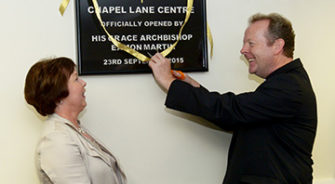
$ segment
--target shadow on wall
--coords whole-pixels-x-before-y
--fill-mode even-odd
[[[34,114],[35,114],[38,119],[42,122],[44,122],[48,117],[47,116],[43,116],[37,112],[35,108],[33,106],[26,103],[25,105],[29,111],[30,111]]]
[[[168,112],[168,113],[181,118],[186,119],[197,124],[204,126],[204,127],[216,130],[221,131],[228,133],[232,133],[224,130],[210,122],[206,120],[201,117],[187,113],[182,112],[166,108],[166,112]]]
[[[191,121],[183,128],[185,128],[189,131],[190,131],[201,139],[203,139],[207,142],[215,146],[219,146],[221,150],[228,150],[229,148],[232,135],[232,132],[230,132],[226,131],[206,120],[201,117],[190,114],[166,108],[165,110],[167,113],[180,118],[185,119]],[[200,127],[190,126],[189,127],[190,123],[200,125]]]

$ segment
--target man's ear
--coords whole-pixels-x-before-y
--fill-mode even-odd
[[[281,38],[277,39],[276,39],[273,45],[274,51],[275,54],[279,54],[285,50],[283,50],[285,43],[285,41]]]

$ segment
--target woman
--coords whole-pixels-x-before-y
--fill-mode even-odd
[[[78,115],[86,107],[85,92],[86,82],[79,78],[73,61],[68,58],[61,57],[61,58],[48,59],[40,61],[33,65],[27,74],[24,92],[27,103],[33,105],[40,114],[48,117],[44,124],[42,137],[37,147],[36,158],[38,173],[41,183],[47,183],[72,184],[76,183],[85,184],[126,184],[126,178],[117,161],[113,155],[92,137],[82,128],[78,119]]]

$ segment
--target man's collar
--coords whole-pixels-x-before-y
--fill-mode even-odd
[[[282,73],[284,73],[293,69],[300,67],[302,67],[302,64],[300,59],[298,58],[294,60],[279,68],[266,77],[266,79],[268,79],[275,75]]]

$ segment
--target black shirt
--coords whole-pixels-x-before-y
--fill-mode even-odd
[[[233,131],[233,135],[228,156],[228,163],[225,177],[223,183],[228,184],[248,183],[253,184],[312,184],[312,162],[311,155],[316,132],[317,122],[316,99],[308,76],[302,65],[300,59],[296,59],[270,74],[262,84],[253,92],[244,93],[236,95],[230,92],[224,94],[220,94],[216,92],[210,92],[206,89],[202,87],[196,88],[179,80],[175,80],[171,85],[166,100],[166,106],[170,108],[200,116],[210,121],[216,125],[226,130]]]

